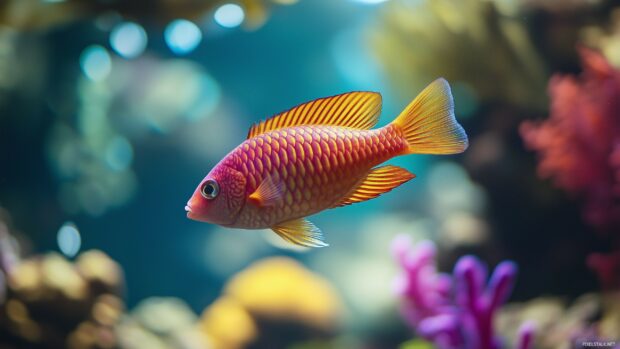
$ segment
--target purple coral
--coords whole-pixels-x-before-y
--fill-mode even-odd
[[[502,347],[501,342],[494,334],[493,319],[497,309],[509,298],[517,273],[517,267],[514,262],[504,261],[495,268],[487,286],[487,269],[480,260],[472,256],[464,256],[457,262],[452,276],[437,272],[435,265],[436,247],[431,241],[424,241],[413,246],[407,236],[398,236],[393,243],[393,253],[405,272],[396,279],[395,290],[404,300],[402,311],[407,322],[414,328],[418,335],[432,342],[438,347],[444,349],[498,349]],[[532,347],[533,326],[528,323],[520,328],[517,349],[527,349]]]

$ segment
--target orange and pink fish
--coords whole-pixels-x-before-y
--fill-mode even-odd
[[[245,141],[235,148],[218,163],[198,185],[185,208],[189,218],[228,227],[251,229],[269,228],[285,240],[298,245],[309,247],[327,247],[320,229],[310,222],[306,217],[325,210],[373,199],[414,178],[414,174],[402,168],[391,165],[377,166],[394,157],[409,154],[454,154],[463,152],[469,146],[466,134],[455,118],[453,101],[448,81],[439,78],[425,88],[392,123],[380,128],[372,129],[376,124],[381,110],[381,95],[373,92],[351,92],[307,102],[252,126]]]

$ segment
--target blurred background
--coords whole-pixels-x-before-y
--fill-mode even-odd
[[[604,0],[244,0],[236,2],[204,0],[0,0],[0,343],[0,348],[514,348],[586,348],[589,340],[613,345],[620,337],[620,28],[620,1]],[[372,90],[383,94],[381,125],[389,123],[422,88],[441,75],[451,82],[458,119],[469,135],[470,149],[458,156],[407,156],[390,161],[417,174],[417,179],[375,200],[321,213],[312,219],[326,234],[329,248],[302,250],[285,245],[272,232],[234,230],[188,220],[183,208],[198,182],[227,152],[243,141],[251,124],[307,100],[354,90]],[[447,279],[466,254],[492,269],[502,261],[512,260],[519,271],[506,304],[491,312],[493,344],[468,344],[427,328],[436,315],[462,313],[458,269],[454,273],[454,288],[429,287],[440,271]],[[412,266],[420,252],[415,242],[433,240],[434,257],[419,276]],[[402,279],[440,296],[437,308],[422,304],[413,291],[402,291]],[[390,248],[407,250],[400,264]],[[532,326],[531,331],[516,331],[522,322]],[[535,341],[522,344],[530,333]]]

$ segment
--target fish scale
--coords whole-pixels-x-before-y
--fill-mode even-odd
[[[256,228],[269,226],[285,218],[293,219],[310,215],[330,207],[352,189],[360,177],[373,167],[406,150],[407,146],[399,131],[392,126],[376,130],[358,130],[342,127],[323,126],[323,127],[298,126],[292,128],[275,130],[245,141],[231,153],[232,167],[240,172],[249,180],[246,190],[248,196],[255,191],[266,176],[276,177],[284,183],[282,195],[284,199],[276,205],[268,207],[257,207],[246,204],[241,210],[236,226],[244,228]],[[321,190],[329,184],[330,190]]]

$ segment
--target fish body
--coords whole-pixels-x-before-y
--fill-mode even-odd
[[[393,122],[382,128],[370,129],[376,124],[381,106],[381,95],[370,92],[353,92],[308,102],[253,126],[247,139],[225,156],[200,183],[186,206],[189,218],[237,228],[254,229],[270,228],[287,241],[304,246],[325,246],[320,230],[305,218],[320,211],[372,199],[412,179],[415,175],[404,169],[394,166],[377,166],[396,156],[414,153],[449,154],[461,152],[467,147],[467,137],[454,118],[452,97],[447,81],[440,79],[428,86]]]
[[[226,158],[227,166],[241,173],[246,179],[246,197],[252,195],[264,181],[269,180],[275,183],[282,182],[280,200],[272,205],[259,205],[247,204],[242,207],[238,217],[231,227],[251,229],[268,228],[283,221],[307,216],[338,205],[343,197],[375,166],[407,150],[407,145],[398,131],[393,126],[374,130],[361,130],[335,126],[308,126],[304,125],[275,130],[244,141]]]

